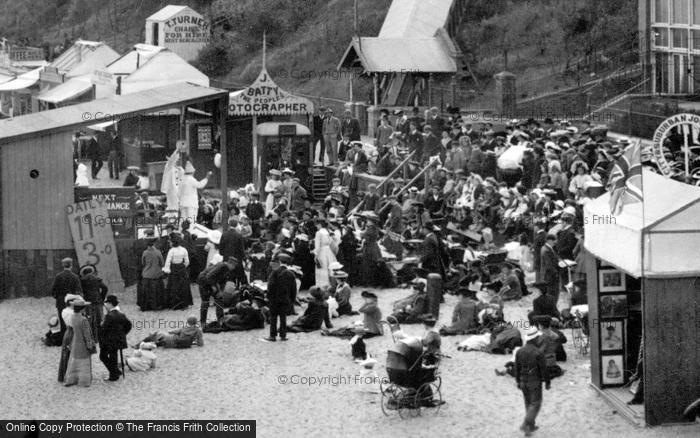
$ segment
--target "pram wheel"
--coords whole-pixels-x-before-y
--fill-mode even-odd
[[[411,388],[403,388],[403,391],[399,400],[398,406],[399,416],[403,419],[412,417],[416,417],[420,415],[420,406],[416,404],[416,390]]]
[[[385,387],[380,384],[381,396],[381,408],[383,413],[388,417],[392,411],[397,411],[399,407],[399,402],[402,396],[403,390],[404,389],[391,383]]]
[[[435,381],[422,384],[415,393],[415,401],[414,403],[417,408],[419,416],[422,412],[426,408],[434,409],[433,413],[437,415],[443,403],[440,389],[441,385],[441,379],[438,377]]]

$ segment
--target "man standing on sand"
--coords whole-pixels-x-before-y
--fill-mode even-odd
[[[330,164],[334,164],[338,161],[337,157],[338,149],[338,142],[341,132],[341,123],[339,119],[333,115],[333,110],[328,107],[323,122],[323,127],[322,129],[324,141]],[[322,154],[319,158],[320,163],[324,163],[324,156]]]
[[[542,404],[542,383],[544,380],[546,389],[550,390],[550,379],[547,371],[544,353],[538,348],[537,343],[539,335],[539,330],[535,327],[530,327],[526,333],[525,338],[526,344],[518,350],[515,356],[515,374],[516,384],[523,394],[525,405],[525,417],[523,423],[520,428],[527,437],[531,436],[532,432],[538,429],[536,425],[536,419]]]
[[[132,327],[131,323],[118,307],[119,301],[115,295],[108,295],[105,300],[105,306],[107,310],[104,320],[100,328],[99,338],[100,340],[100,359],[109,371],[109,376],[104,378],[105,381],[117,381],[122,374],[119,369],[117,355],[119,351],[128,347],[126,337]]]
[[[65,322],[62,317],[62,310],[66,307],[65,300],[65,296],[68,294],[82,295],[82,289],[80,279],[72,270],[73,264],[73,260],[70,258],[64,258],[61,262],[63,269],[63,271],[56,275],[52,287],[52,295],[55,299],[56,307],[61,329],[61,333],[65,333],[66,327]]]
[[[269,303],[270,315],[270,334],[266,341],[275,342],[278,333],[277,326],[278,318],[280,324],[279,329],[280,341],[287,341],[286,332],[287,334],[286,317],[290,309],[293,309],[293,299],[296,295],[296,280],[294,275],[285,265],[291,263],[291,258],[288,254],[280,253],[273,257],[269,265],[272,272],[269,277],[267,291]]]

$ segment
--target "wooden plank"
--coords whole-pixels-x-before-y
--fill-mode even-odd
[[[600,388],[602,384],[600,372],[600,347],[599,343],[600,323],[600,319],[598,301],[598,284],[597,263],[595,257],[589,252],[584,250],[586,259],[586,271],[587,289],[589,313],[588,315],[589,331],[589,349],[591,368],[591,382],[595,387]]]
[[[698,397],[697,390],[700,386],[700,298],[700,279],[683,278],[681,279],[646,279],[643,298],[644,330],[645,411],[647,423],[651,425],[683,422],[682,411]]]

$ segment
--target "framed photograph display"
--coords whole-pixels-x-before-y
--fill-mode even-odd
[[[605,355],[601,355],[601,360],[602,384],[606,386],[620,386],[625,383],[623,354]]]
[[[626,318],[628,315],[628,302],[626,294],[619,294],[615,295],[604,295],[600,297],[600,318],[604,319],[613,318]]]
[[[625,347],[625,320],[616,320],[614,321],[602,321],[601,323],[600,342],[601,350],[607,354],[614,352],[623,352]]]
[[[626,277],[624,273],[616,269],[606,269],[608,268],[598,270],[599,282],[599,287],[600,293],[626,292]]]

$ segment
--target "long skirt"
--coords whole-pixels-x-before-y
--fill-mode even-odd
[[[170,301],[170,308],[175,310],[184,309],[192,305],[193,303],[188,270],[183,263],[181,264],[171,264],[171,272],[169,275],[166,290],[167,295]]]
[[[68,325],[66,331],[64,335],[61,347],[61,355],[59,363],[58,376],[58,382],[64,382],[70,356],[70,346],[72,342],[73,334],[73,328]]]
[[[330,286],[330,264],[337,261],[333,252],[329,246],[322,246],[318,251],[316,257],[319,263],[315,269],[315,285],[319,287]]]
[[[381,250],[376,242],[370,243],[366,242],[362,252],[362,259],[360,265],[359,285],[366,286],[379,286],[382,282],[379,273],[379,263],[381,260]]]
[[[167,301],[163,280],[161,279],[143,278],[140,282],[140,288],[137,294],[137,304],[141,311],[147,311],[160,310],[168,307],[169,303]]]
[[[86,307],[86,316],[89,322],[92,336],[96,343],[100,342],[99,341],[98,336],[98,331],[103,319],[103,303],[99,302],[97,303],[92,303]]]
[[[65,378],[65,385],[68,386],[77,384],[78,386],[85,387],[89,387],[92,382],[92,376],[91,357],[83,359],[77,359],[71,356]]]

